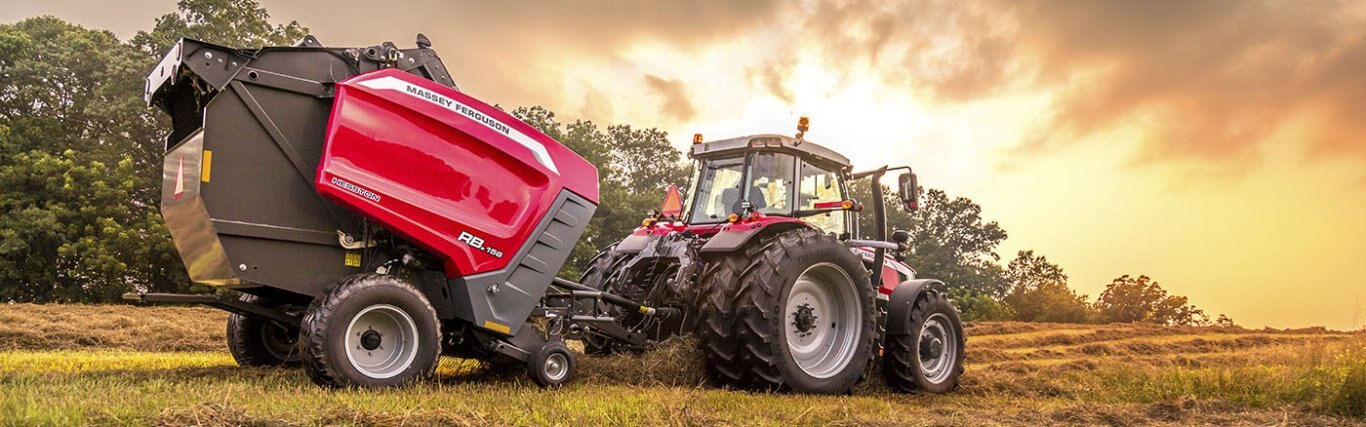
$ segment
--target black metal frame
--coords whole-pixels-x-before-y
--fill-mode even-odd
[[[302,317],[288,314],[261,305],[244,302],[237,298],[224,295],[208,294],[139,293],[127,293],[122,295],[122,299],[129,302],[147,304],[199,304],[246,316],[259,318],[276,322],[291,328],[299,328]]]

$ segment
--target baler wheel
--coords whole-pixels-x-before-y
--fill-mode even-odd
[[[375,274],[362,274],[349,277],[334,285],[313,301],[301,322],[304,366],[313,381],[320,385],[336,387],[382,387],[395,386],[430,377],[435,369],[440,351],[440,327],[434,310],[425,296],[412,285],[394,276]]]
[[[863,377],[873,357],[876,321],[874,293],[866,267],[845,245],[836,239],[808,229],[799,229],[780,234],[775,243],[753,258],[742,274],[735,309],[737,317],[735,328],[740,364],[747,377],[749,388],[763,390],[790,390],[805,393],[839,394],[850,392]]]
[[[300,364],[301,356],[298,346],[298,329],[288,328],[268,320],[233,313],[228,317],[226,334],[228,347],[232,356],[239,366],[248,367],[293,366]],[[243,302],[277,309],[282,305],[251,294],[245,294],[239,299]]]
[[[934,393],[944,393],[957,389],[963,369],[965,338],[959,313],[945,295],[935,290],[927,290],[916,301],[911,313],[911,334],[889,334],[884,345],[883,372],[889,386],[895,390],[910,393],[922,391]]]
[[[544,388],[557,388],[571,381],[576,373],[576,358],[563,341],[553,340],[545,343],[538,349],[530,355],[527,361],[528,374],[535,383]]]

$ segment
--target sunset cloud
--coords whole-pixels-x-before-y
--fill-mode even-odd
[[[661,110],[667,116],[680,122],[691,120],[696,116],[696,110],[691,101],[686,86],[683,82],[676,80],[667,80],[651,74],[644,74],[644,80],[652,92],[663,99]]]
[[[1141,162],[1208,162],[1240,164],[1259,160],[1263,146],[1279,140],[1295,144],[1303,156],[1315,158],[1345,155],[1366,163],[1366,42],[1366,13],[1360,3],[1320,1],[1110,1],[953,2],[949,1],[913,1],[892,5],[876,1],[821,2],[801,12],[792,44],[779,51],[801,51],[820,60],[821,66],[846,78],[864,72],[879,76],[890,88],[935,104],[969,102],[1017,91],[1041,91],[1053,98],[1047,109],[1035,112],[1037,125],[1016,140],[1020,151],[1059,149],[1108,132],[1138,129],[1140,148],[1134,160]],[[791,90],[783,83],[797,63],[789,57],[780,56],[750,68],[750,85],[783,100],[792,100]]]

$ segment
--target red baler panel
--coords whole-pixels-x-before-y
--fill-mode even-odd
[[[448,275],[469,275],[503,269],[541,221],[563,188],[598,203],[597,169],[564,146],[509,115],[462,93],[401,71],[385,69],[339,83],[315,185],[319,193],[446,258]]]

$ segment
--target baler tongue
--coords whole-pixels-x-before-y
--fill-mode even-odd
[[[338,233],[360,235],[362,224],[359,216],[323,199],[313,187],[329,121],[335,82],[382,68],[396,68],[453,87],[452,79],[433,50],[422,48],[401,50],[388,43],[364,48],[324,48],[310,35],[294,46],[237,49],[181,38],[147,77],[144,100],[170,115],[173,131],[167,136],[163,180],[162,211],[176,246],[194,282],[213,285],[240,286],[268,285],[304,295],[316,294],[321,285],[358,272],[358,254],[349,254],[339,243]]]

